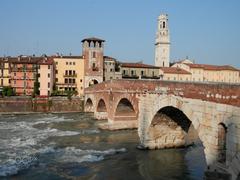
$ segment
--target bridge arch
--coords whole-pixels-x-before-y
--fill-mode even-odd
[[[96,111],[97,109],[97,112],[107,112],[107,109],[105,101],[101,98],[98,102],[97,107]]]
[[[119,100],[116,107],[115,114],[116,115],[135,115],[136,113],[134,109],[133,105],[130,101],[130,100],[126,98],[123,98]]]
[[[148,131],[149,134],[148,137],[152,142],[150,144],[150,149],[168,148],[186,146],[191,144],[198,140],[198,134],[196,130],[193,126],[191,121],[186,115],[184,112],[177,108],[172,106],[165,106],[157,111],[151,121]]]
[[[85,112],[94,112],[94,106],[93,102],[91,98],[88,98],[86,101],[85,106],[84,110],[85,108]]]

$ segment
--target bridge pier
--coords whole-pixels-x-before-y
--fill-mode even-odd
[[[100,112],[96,111],[95,113],[94,111],[94,118],[96,118],[98,120],[107,120],[108,118],[108,113],[106,112]]]

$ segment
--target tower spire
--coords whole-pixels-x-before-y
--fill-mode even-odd
[[[158,26],[156,35],[155,52],[155,66],[164,67],[169,67],[170,51],[170,39],[168,23],[168,15],[166,14],[161,14],[158,18]]]

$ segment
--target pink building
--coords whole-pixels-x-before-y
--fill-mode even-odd
[[[15,91],[16,95],[32,95],[34,91],[34,83],[38,81],[40,84],[39,91],[40,89],[40,95],[45,96],[50,95],[52,91],[53,85],[53,59],[48,57],[34,57],[18,56],[20,57],[15,57],[9,58],[9,59],[11,63],[10,67],[11,75],[11,86]]]

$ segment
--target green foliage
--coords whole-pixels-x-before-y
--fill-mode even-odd
[[[10,87],[3,87],[2,95],[5,96],[11,96],[15,95],[15,94],[12,88]]]

